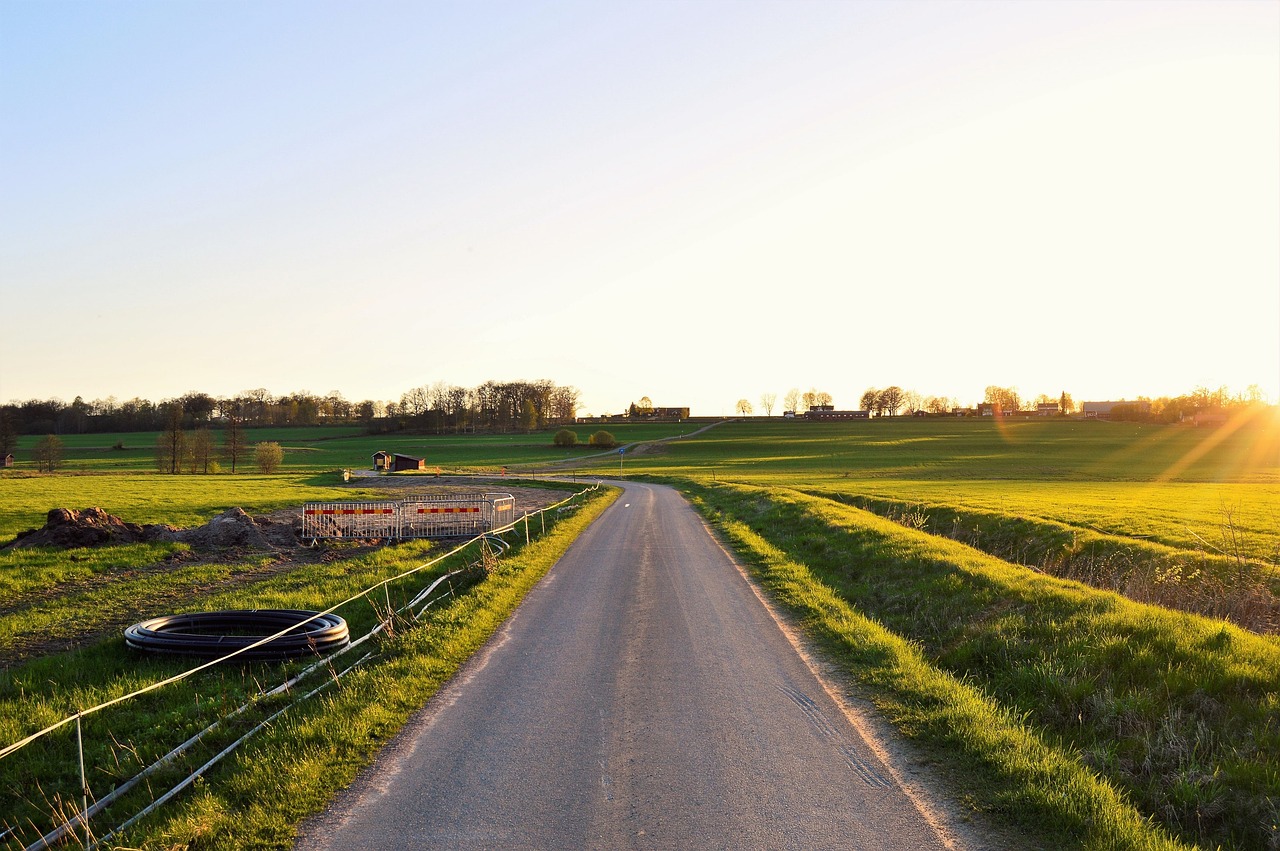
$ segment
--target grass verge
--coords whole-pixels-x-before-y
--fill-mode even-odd
[[[1227,624],[1137,603],[1005,563],[955,542],[927,535],[839,503],[783,489],[687,485],[688,491],[759,579],[849,673],[868,688],[881,711],[907,736],[925,745],[967,785],[970,805],[1057,848],[1280,848],[1280,651],[1273,643]]]

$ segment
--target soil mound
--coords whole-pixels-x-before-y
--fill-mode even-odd
[[[11,546],[26,547],[52,547],[71,548],[140,542],[153,539],[148,537],[147,527],[125,521],[98,508],[89,508],[80,511],[64,508],[50,510],[43,528],[20,533]]]
[[[193,529],[184,529],[158,524],[141,525],[127,522],[98,508],[76,510],[61,508],[50,510],[44,527],[20,533],[9,547],[42,547],[75,548],[157,541],[187,543],[196,551],[228,549],[268,550],[298,546],[298,522],[261,517],[256,519],[238,507],[227,510],[204,525]]]
[[[239,507],[227,510],[203,526],[193,529],[180,531],[175,534],[175,540],[188,544],[197,550],[235,548],[264,549],[272,549],[271,545],[253,518]]]

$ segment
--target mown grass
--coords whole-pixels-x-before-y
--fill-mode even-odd
[[[1204,847],[1267,848],[1280,844],[1280,646],[1227,624],[1139,603],[1008,564],[958,543],[907,528],[840,503],[783,489],[689,484],[692,493],[754,570],[872,693],[879,707],[904,733],[930,745],[970,786],[974,807],[1049,840],[1049,847],[1122,848],[1170,847],[1169,836]]]
[[[616,495],[604,491],[572,515],[548,517],[548,533],[529,547],[521,546],[499,562],[498,569],[411,628],[403,620],[376,646],[378,654],[322,698],[294,708],[189,792],[116,841],[142,848],[282,847],[288,845],[299,819],[318,810],[371,759],[378,742],[385,741],[496,628],[576,536]],[[222,666],[85,719],[85,739],[91,786],[99,795],[251,695],[278,682],[300,663]],[[37,659],[0,674],[0,741],[12,742],[77,710],[126,693],[187,667],[186,661],[134,655],[115,637],[78,650]],[[435,548],[421,541],[294,571],[234,591],[193,597],[175,610],[248,607],[319,609],[425,560]],[[25,842],[34,835],[28,819],[47,825],[49,807],[73,808],[79,785],[72,734],[65,729],[0,762],[0,825],[17,828]],[[269,702],[231,722],[150,783],[155,794],[277,707]],[[380,592],[343,609],[354,634],[361,634],[387,614]],[[389,592],[394,607],[451,566],[446,563],[395,585]],[[148,800],[149,792],[139,791],[95,824],[97,836]]]

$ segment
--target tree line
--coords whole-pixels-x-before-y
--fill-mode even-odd
[[[1243,393],[1233,394],[1225,385],[1214,390],[1199,386],[1189,395],[1155,397],[1140,396],[1131,402],[1117,404],[1110,412],[1110,419],[1172,423],[1198,412],[1211,411],[1229,412],[1267,403],[1258,385],[1250,385]],[[956,397],[926,395],[895,385],[867,388],[859,398],[860,408],[875,416],[913,415],[921,412],[934,415],[947,415],[964,410]],[[1023,397],[1015,387],[989,385],[984,390],[982,404],[1010,413],[1039,411],[1041,405],[1053,405],[1062,416],[1075,413],[1081,409],[1071,394],[1063,391],[1056,395],[1043,394]],[[803,392],[793,387],[783,397],[785,411],[799,413],[833,403],[830,393],[813,389]],[[771,417],[778,398],[775,393],[764,393],[760,398],[760,411]],[[752,415],[756,409],[746,398],[737,401],[735,412],[741,415]]]
[[[488,381],[471,389],[440,381],[408,390],[397,400],[347,401],[338,390],[322,396],[303,391],[275,397],[262,387],[223,398],[196,391],[156,403],[139,397],[120,402],[115,396],[87,401],[78,395],[70,404],[56,398],[13,401],[0,405],[0,443],[5,434],[63,435],[93,433],[148,432],[170,429],[176,421],[186,430],[225,426],[232,421],[242,428],[325,425],[361,425],[373,432],[408,430],[444,432],[533,430],[575,421],[580,391],[547,380],[502,382]]]

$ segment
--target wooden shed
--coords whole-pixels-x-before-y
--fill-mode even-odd
[[[426,464],[425,459],[380,450],[372,455],[374,469],[383,472],[397,472],[409,470],[426,470]]]
[[[393,454],[391,462],[391,472],[397,472],[411,470],[425,470],[426,466],[425,459],[399,454]]]

